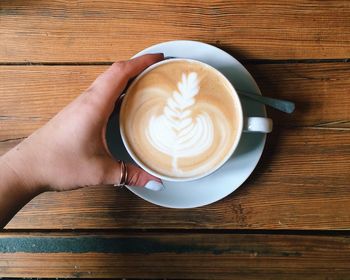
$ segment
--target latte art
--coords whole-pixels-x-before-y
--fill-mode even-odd
[[[176,176],[181,176],[184,172],[178,167],[177,158],[192,157],[203,153],[212,146],[214,135],[213,125],[209,115],[204,112],[196,116],[195,120],[192,116],[192,107],[196,104],[195,97],[199,92],[199,87],[198,74],[194,72],[187,75],[183,72],[182,77],[182,81],[178,83],[178,90],[173,92],[172,96],[168,98],[166,105],[163,110],[163,114],[157,117],[153,116],[151,117],[146,134],[149,141],[156,149],[172,157],[172,173]]]
[[[120,125],[124,141],[134,155],[134,157],[150,170],[158,174],[172,178],[192,178],[206,173],[222,163],[230,153],[239,133],[238,129],[241,118],[238,108],[237,99],[233,94],[233,89],[226,79],[218,75],[216,71],[197,62],[181,61],[174,60],[159,65],[135,81],[129,89],[123,102],[120,114]]]

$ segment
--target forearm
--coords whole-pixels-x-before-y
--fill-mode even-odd
[[[31,163],[29,162],[29,158],[22,158],[27,155],[24,153],[20,154],[15,150],[17,147],[0,157],[0,229],[4,227],[19,210],[32,199],[44,190],[37,184],[31,171]]]

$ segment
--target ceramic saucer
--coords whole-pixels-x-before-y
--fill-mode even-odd
[[[192,208],[207,205],[215,202],[229,195],[237,189],[250,176],[257,164],[260,158],[265,145],[266,135],[258,133],[244,133],[241,138],[238,148],[230,159],[218,170],[212,174],[204,178],[190,182],[175,182],[163,181],[165,188],[164,190],[157,192],[137,187],[128,187],[133,193],[147,201],[164,207],[175,208]],[[253,78],[245,68],[233,57],[224,51],[214,46],[199,42],[193,41],[171,41],[158,44],[150,47],[138,53],[135,57],[149,53],[164,53],[165,56],[195,59],[206,63],[214,67],[220,71],[229,79],[236,89],[253,93],[261,94],[259,89]],[[113,155],[120,159],[129,162],[133,162],[125,149],[119,134],[119,127],[118,114],[116,111],[112,116],[107,127],[107,143]],[[265,106],[245,98],[240,98],[245,116],[266,116]]]

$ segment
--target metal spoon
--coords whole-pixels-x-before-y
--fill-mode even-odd
[[[266,97],[260,95],[254,94],[237,89],[238,94],[249,98],[253,100],[264,104],[269,106],[286,113],[292,113],[295,109],[295,105],[294,103],[289,101]]]

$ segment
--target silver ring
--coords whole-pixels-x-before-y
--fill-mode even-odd
[[[121,170],[119,183],[114,185],[114,186],[121,187],[125,187],[127,186],[126,182],[127,184],[128,176],[128,172],[127,167],[124,161],[119,161],[121,166]]]

